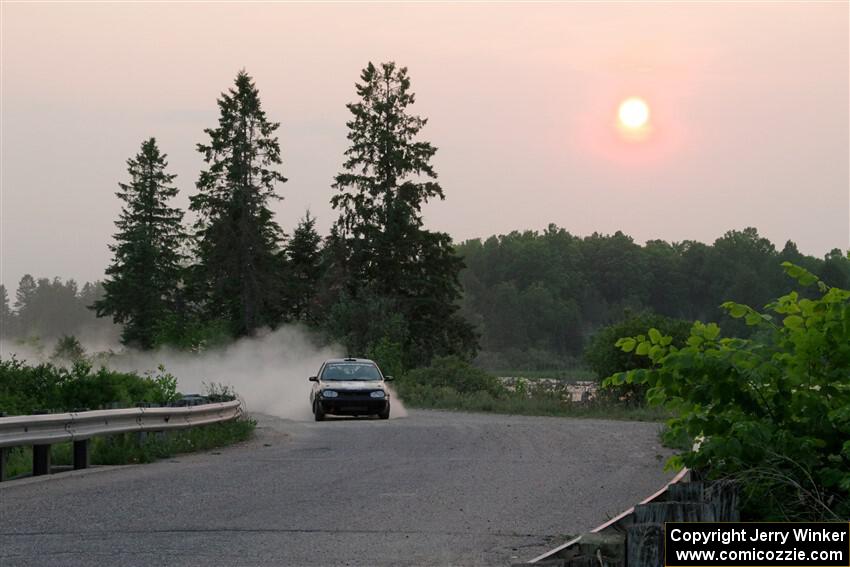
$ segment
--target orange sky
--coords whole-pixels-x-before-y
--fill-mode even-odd
[[[309,206],[324,231],[335,218],[327,202],[346,147],[344,123],[360,69],[369,61],[394,60],[409,67],[418,102],[413,108],[430,119],[423,136],[440,148],[434,161],[448,199],[425,209],[428,225],[462,239],[556,223],[577,234],[622,230],[641,241],[654,238],[711,241],[728,229],[754,226],[779,245],[794,239],[805,252],[821,255],[833,247],[850,247],[848,2],[832,3],[366,4],[56,3],[2,5],[2,187],[0,280],[13,290],[22,273],[90,280],[102,277],[120,203],[112,194],[126,177],[126,162],[146,136],[156,136],[170,160],[185,206],[203,162],[193,147],[217,120],[216,98],[243,66],[255,78],[269,117],[282,122],[283,173],[291,180],[279,189],[285,200],[275,204],[279,222],[288,233]],[[652,107],[652,134],[638,144],[622,139],[615,125],[618,102],[632,94],[645,98]]]

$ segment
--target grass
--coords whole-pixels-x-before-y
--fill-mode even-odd
[[[415,369],[401,376],[395,384],[396,391],[407,406],[417,408],[487,412],[519,415],[579,417],[644,421],[663,421],[671,416],[661,408],[631,403],[608,396],[602,396],[581,402],[573,402],[570,381],[563,379],[564,372],[574,372],[573,377],[582,377],[583,369],[560,370],[561,380],[542,380],[545,371],[539,371],[536,376],[541,379],[518,380],[509,388],[491,373],[482,370],[457,357],[442,357],[434,359],[429,367]]]
[[[433,388],[420,386],[405,388],[398,393],[406,406],[412,408],[484,412],[518,415],[590,418],[656,422],[666,420],[671,416],[663,408],[644,406],[634,406],[613,402],[601,401],[578,403],[564,402],[560,397],[549,395],[528,396],[516,394],[495,397],[487,392],[460,393],[450,388]]]
[[[257,425],[253,419],[239,419],[232,421],[213,424],[174,432],[161,436],[149,434],[141,442],[136,434],[125,434],[91,439],[90,458],[92,465],[118,465],[150,462],[178,454],[207,450],[228,445],[249,439]],[[9,478],[32,473],[32,451],[30,447],[18,447],[10,450],[7,465],[7,474]],[[51,464],[55,466],[72,465],[72,443],[60,443],[51,446]]]

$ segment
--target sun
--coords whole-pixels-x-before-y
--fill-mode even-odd
[[[642,99],[638,97],[631,97],[626,99],[619,105],[618,116],[620,124],[627,129],[632,130],[638,130],[645,127],[648,124],[650,116],[650,110],[648,104]]]

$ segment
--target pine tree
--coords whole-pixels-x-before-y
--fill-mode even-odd
[[[339,191],[330,202],[341,213],[335,229],[348,242],[348,292],[354,299],[368,286],[368,294],[391,299],[408,324],[406,351],[408,364],[423,364],[436,354],[471,353],[476,347],[471,327],[457,315],[456,303],[461,293],[458,277],[464,263],[455,253],[449,235],[424,230],[421,207],[432,198],[444,199],[443,189],[436,181],[437,175],[430,162],[437,149],[428,142],[419,140],[418,135],[428,120],[410,113],[407,108],[415,102],[406,68],[388,62],[378,67],[369,62],[355,88],[360,100],[347,106],[354,117],[347,123],[351,144],[345,155],[344,171],[336,176],[333,187]]]
[[[209,166],[201,175],[197,183],[198,194],[190,198],[192,210],[199,214],[195,227],[199,264],[195,266],[193,284],[205,305],[208,318],[229,320],[235,335],[249,334],[260,326],[277,324],[275,315],[279,310],[282,263],[280,256],[283,235],[269,208],[269,201],[282,198],[275,193],[275,185],[286,181],[282,174],[270,168],[281,163],[279,142],[274,133],[280,124],[268,121],[261,105],[258,90],[245,70],[236,76],[235,86],[221,96],[218,102],[220,113],[218,128],[204,130],[210,137],[209,144],[198,144],[197,148]]]
[[[107,277],[103,283],[103,297],[93,304],[98,316],[111,315],[116,323],[123,323],[122,343],[148,349],[155,346],[157,332],[174,309],[181,278],[181,263],[184,258],[180,252],[185,236],[181,223],[184,214],[177,208],[170,207],[168,203],[179,191],[172,184],[176,176],[166,172],[167,164],[166,155],[161,153],[153,137],[142,143],[140,152],[133,158],[127,160],[130,183],[119,183],[120,189],[116,194],[124,203],[119,219],[115,222],[118,232],[114,235],[115,243],[109,247],[115,256],[106,271]]]
[[[315,310],[315,300],[322,274],[321,253],[321,238],[315,228],[316,219],[307,211],[306,215],[298,224],[286,246],[287,268],[287,277],[286,294],[288,298],[289,316],[292,320],[316,323]]]

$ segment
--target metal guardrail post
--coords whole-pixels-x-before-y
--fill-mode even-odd
[[[32,472],[33,476],[45,475],[50,473],[50,445],[33,445],[32,451],[33,461]]]
[[[88,468],[90,465],[90,457],[89,446],[90,442],[89,438],[84,440],[78,440],[73,442],[73,468],[76,470]]]
[[[0,482],[7,480],[7,465],[9,450],[8,448],[0,448]]]

